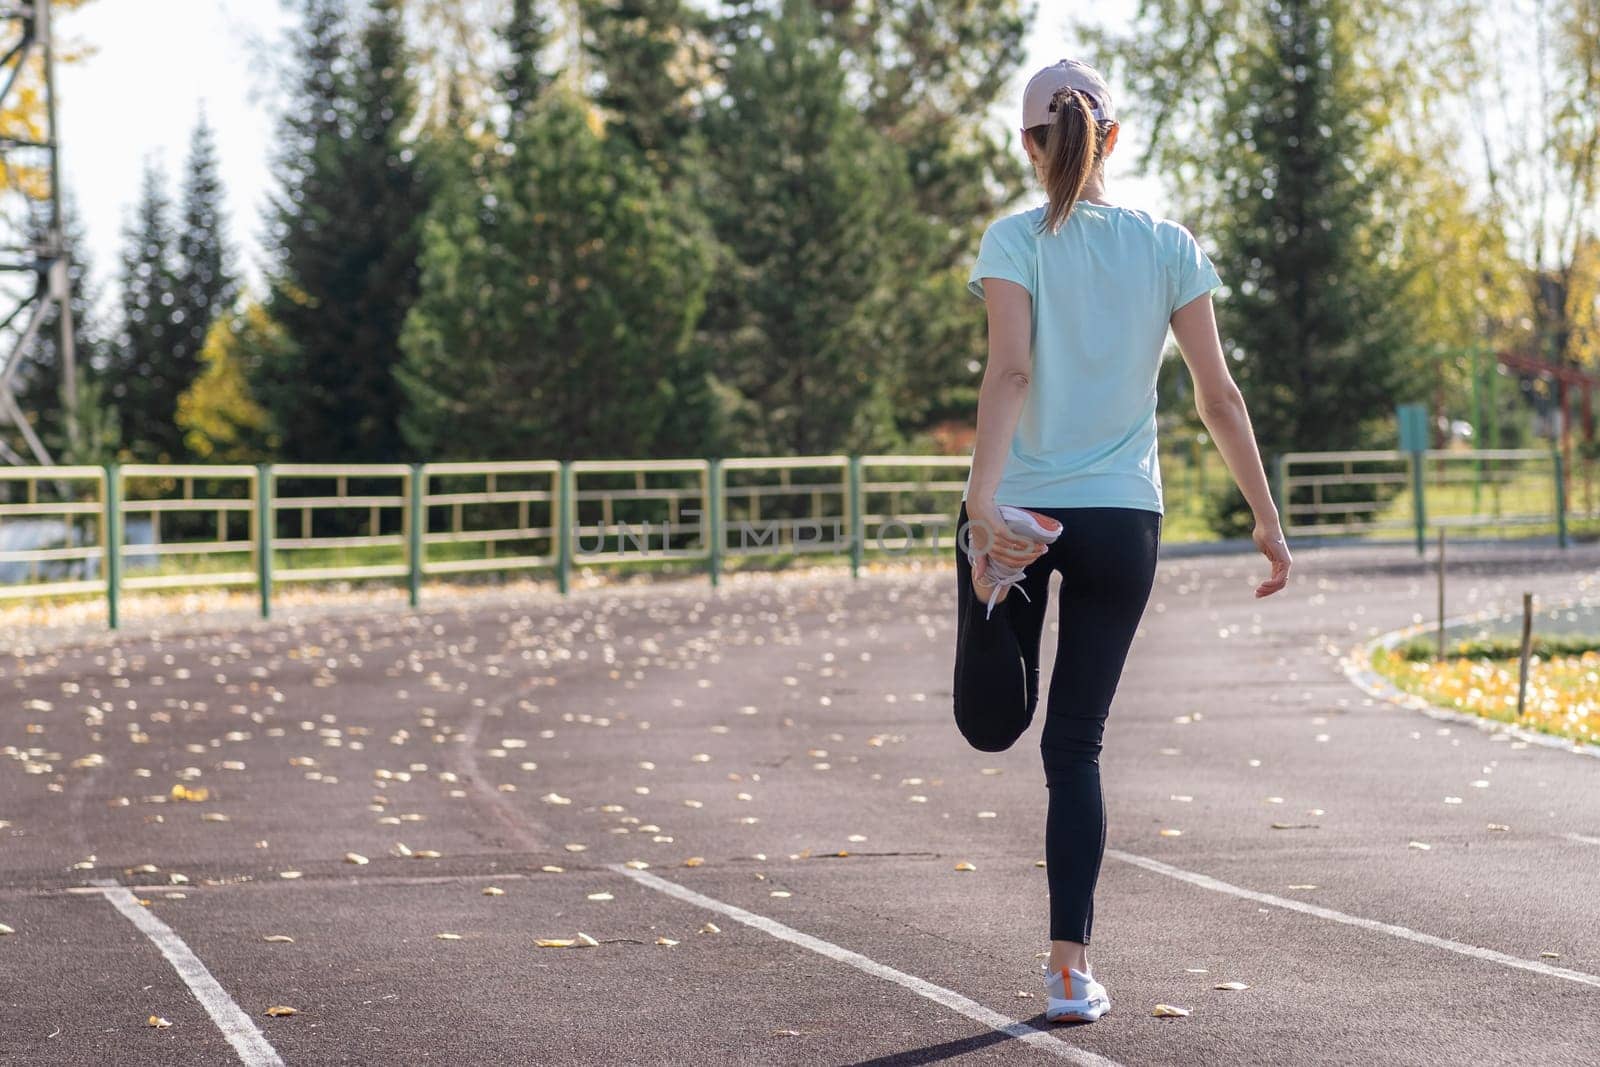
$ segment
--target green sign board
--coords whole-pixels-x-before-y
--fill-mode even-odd
[[[1399,428],[1399,448],[1403,451],[1417,452],[1424,451],[1428,448],[1427,410],[1424,404],[1404,404],[1397,408]]]

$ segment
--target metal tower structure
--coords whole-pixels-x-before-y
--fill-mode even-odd
[[[0,293],[0,426],[16,425],[39,464],[52,463],[44,445],[25,418],[13,394],[20,366],[53,307],[56,311],[68,440],[77,443],[76,367],[69,272],[63,230],[50,0],[0,0],[0,41],[10,42],[0,60],[0,111],[16,103],[30,83],[25,73],[33,62],[41,68],[44,115],[42,140],[0,134],[0,159],[10,163],[11,187],[0,189],[5,209],[20,201],[25,209],[21,226],[9,213],[2,215],[6,244],[0,246],[0,278],[13,275],[31,276],[31,291]],[[47,156],[48,192],[39,196],[15,181],[17,153]],[[32,238],[31,214],[42,206],[48,217],[42,241]],[[20,465],[27,461],[0,439],[0,461]]]

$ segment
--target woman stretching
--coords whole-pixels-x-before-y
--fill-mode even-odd
[[[1093,1021],[1111,1007],[1105,988],[1093,978],[1087,954],[1106,827],[1098,760],[1106,717],[1155,576],[1163,509],[1155,414],[1158,365],[1169,325],[1192,377],[1198,411],[1255,517],[1254,542],[1271,563],[1271,576],[1254,590],[1258,598],[1285,588],[1291,562],[1241,393],[1226,367],[1209,296],[1221,282],[1207,256],[1184,226],[1105,200],[1103,164],[1118,140],[1111,95],[1103,77],[1082,62],[1063,60],[1036,73],[1023,95],[1023,143],[1048,196],[1046,204],[998,219],[986,229],[968,285],[987,305],[988,359],[979,395],[975,446],[957,525],[957,644],[953,686],[955,719],[965,739],[983,752],[1008,749],[1031,723],[1038,694],[1040,645],[1050,572],[1061,572],[1059,633],[1041,745],[1047,788],[1046,852],[1051,948],[1045,968],[1048,1020]]]

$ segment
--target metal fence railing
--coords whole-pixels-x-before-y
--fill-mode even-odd
[[[0,600],[33,597],[105,592],[105,584],[97,566],[104,553],[106,469],[92,466],[0,467]]]
[[[1483,534],[1553,532],[1564,546],[1570,519],[1589,517],[1570,508],[1559,454],[1546,449],[1461,451],[1446,450],[1291,453],[1279,457],[1275,486],[1285,530],[1291,534],[1327,536],[1355,535],[1414,534],[1420,546],[1426,528]]]
[[[128,465],[0,468],[0,602],[89,594],[106,597],[110,626],[117,627],[122,591],[255,585],[263,617],[270,615],[274,586],[284,582],[403,578],[414,605],[428,576],[547,569],[565,594],[575,567],[684,563],[704,567],[713,583],[731,563],[816,556],[846,557],[854,574],[869,557],[950,550],[969,464],[968,456],[836,455],[772,458],[391,464]],[[1588,514],[1588,497],[1573,509],[1562,487],[1559,459],[1544,450],[1505,451],[1292,453],[1278,460],[1274,484],[1287,530],[1296,535],[1381,536],[1430,526],[1533,534],[1553,529],[1565,544],[1568,517]],[[1198,516],[1232,483],[1220,461],[1207,460],[1197,443],[1162,457],[1168,516]]]

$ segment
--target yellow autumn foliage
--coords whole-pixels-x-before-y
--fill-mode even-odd
[[[179,396],[176,421],[184,433],[185,446],[200,460],[210,462],[247,462],[257,460],[276,446],[267,412],[252,396],[244,369],[250,352],[281,344],[281,331],[259,302],[250,302],[236,315],[220,315],[208,330],[200,355],[203,369],[188,390]]]
[[[1373,655],[1373,667],[1401,688],[1440,706],[1520,725],[1579,741],[1600,744],[1600,652],[1590,650],[1579,655],[1531,657],[1524,715],[1517,719],[1518,661],[1454,657],[1440,661],[1411,661],[1380,651]]]
[[[30,48],[25,54],[0,66],[0,85],[8,81],[20,62],[11,90],[0,104],[0,136],[32,141],[42,140],[46,133],[47,115],[43,56],[37,48]],[[16,191],[33,198],[49,197],[48,159],[42,151],[24,151],[0,154],[0,189]],[[93,0],[51,0],[57,66],[77,63],[93,55],[94,49],[75,42],[65,33],[62,15],[79,9]],[[0,48],[7,51],[20,39],[14,36],[0,43]]]

